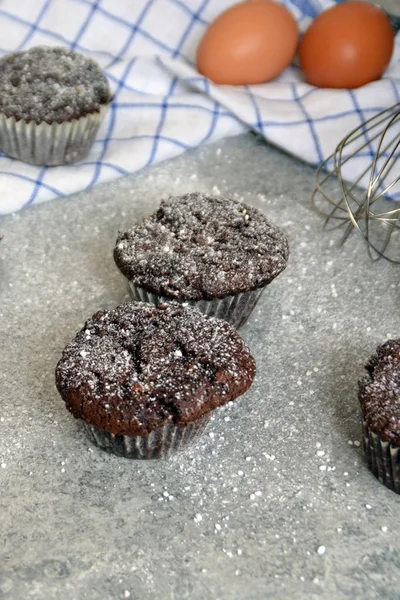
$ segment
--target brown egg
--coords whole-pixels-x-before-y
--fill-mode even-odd
[[[299,33],[296,21],[290,12],[283,6],[271,0],[255,0],[235,5],[221,14],[207,29],[198,47],[196,60],[199,72],[218,84],[245,85],[264,83],[278,76],[291,62],[297,49]]]
[[[389,64],[394,48],[394,34],[388,18],[382,10],[368,2],[360,0],[350,0],[342,4],[339,4],[321,13],[311,24],[304,36],[300,45],[300,64],[307,82],[318,87],[353,89],[380,78]]]

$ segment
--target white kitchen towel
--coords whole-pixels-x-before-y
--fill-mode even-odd
[[[27,206],[69,194],[138,170],[179,154],[188,149],[251,129],[291,154],[314,165],[322,162],[346,133],[381,110],[400,101],[400,40],[398,36],[394,58],[384,78],[354,91],[316,89],[303,82],[299,67],[292,66],[277,80],[263,85],[244,87],[215,86],[196,72],[194,60],[197,45],[207,26],[221,12],[237,2],[231,0],[1,0],[0,5],[0,50],[2,54],[42,44],[69,47],[97,60],[105,72],[115,93],[115,98],[88,157],[79,164],[55,167],[36,167],[0,155],[0,214],[16,211]],[[318,13],[331,4],[330,0],[282,0],[292,12],[303,30]],[[374,149],[372,140],[367,151],[348,163],[346,174],[351,177],[362,170]]]

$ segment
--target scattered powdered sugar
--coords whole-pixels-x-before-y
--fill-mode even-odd
[[[38,123],[44,121],[49,123],[69,121],[99,110],[101,106],[111,101],[111,93],[107,80],[96,62],[78,53],[59,47],[38,46],[27,51],[8,55],[0,60],[0,109],[6,116]]]
[[[392,441],[400,446],[400,339],[393,339],[378,347],[375,354],[371,358],[366,367],[368,374],[359,383],[361,404],[363,416],[371,430],[380,435],[384,441]],[[351,443],[358,447],[360,443],[356,441]]]
[[[220,298],[266,285],[276,277],[286,266],[289,254],[288,242],[284,233],[255,208],[225,197],[193,193],[164,200],[157,211],[129,230],[119,235],[114,252],[116,263],[127,278],[153,292],[173,298],[198,300],[204,298]]]
[[[185,425],[242,394],[250,387],[255,374],[254,359],[235,330],[224,321],[206,317],[196,310],[173,302],[156,307],[151,304],[133,302],[94,315],[66,348],[56,370],[57,386],[70,411],[77,417],[113,433],[143,435],[171,421],[179,425]]]

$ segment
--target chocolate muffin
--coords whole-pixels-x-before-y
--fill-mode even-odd
[[[364,437],[364,446],[369,466],[377,478],[389,488],[400,494],[400,339],[395,339],[377,347],[376,352],[366,365],[367,374],[359,383],[359,397],[362,413]]]
[[[134,299],[155,302],[175,300],[190,303],[206,314],[223,318],[238,328],[246,322],[265,288],[286,266],[289,254],[288,242],[284,233],[255,208],[229,198],[193,193],[163,201],[157,211],[132,228],[118,236],[114,252],[116,264],[128,280]]]
[[[9,156],[30,163],[41,165],[57,165],[78,161],[85,157],[89,151],[112,97],[107,80],[96,62],[77,53],[61,47],[38,46],[26,51],[10,54],[0,60],[0,150]]]
[[[255,362],[246,346],[234,329],[226,322],[205,316],[195,309],[175,303],[155,305],[132,301],[109,311],[102,311],[95,314],[65,349],[56,369],[56,385],[70,412],[77,418],[82,420],[92,441],[105,450],[130,458],[154,458],[168,456],[171,451],[185,445],[203,430],[212,411],[243,394],[251,385],[255,375]]]

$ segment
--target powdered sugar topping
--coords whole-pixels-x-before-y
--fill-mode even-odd
[[[157,212],[118,237],[114,253],[116,263],[124,274],[138,285],[158,294],[174,298],[199,300],[225,297],[266,285],[286,267],[289,252],[287,239],[284,233],[255,208],[225,197],[193,193],[163,201]]]
[[[183,425],[242,394],[251,384],[255,372],[254,359],[235,330],[226,322],[206,317],[194,309],[173,303],[156,307],[150,304],[131,302],[110,311],[100,312],[94,315],[66,348],[56,370],[57,386],[69,409],[74,415],[109,431],[141,435],[158,427],[168,421]]]
[[[101,106],[111,101],[111,93],[107,80],[96,62],[72,51],[59,47],[38,46],[27,51],[8,55],[0,60],[0,109],[6,116],[38,123],[44,121],[49,123],[69,121],[99,110]]]
[[[368,374],[360,382],[360,400],[364,419],[371,430],[379,435],[386,441],[392,441],[400,446],[400,339],[393,339],[378,347],[375,355],[372,356],[366,367]]]

